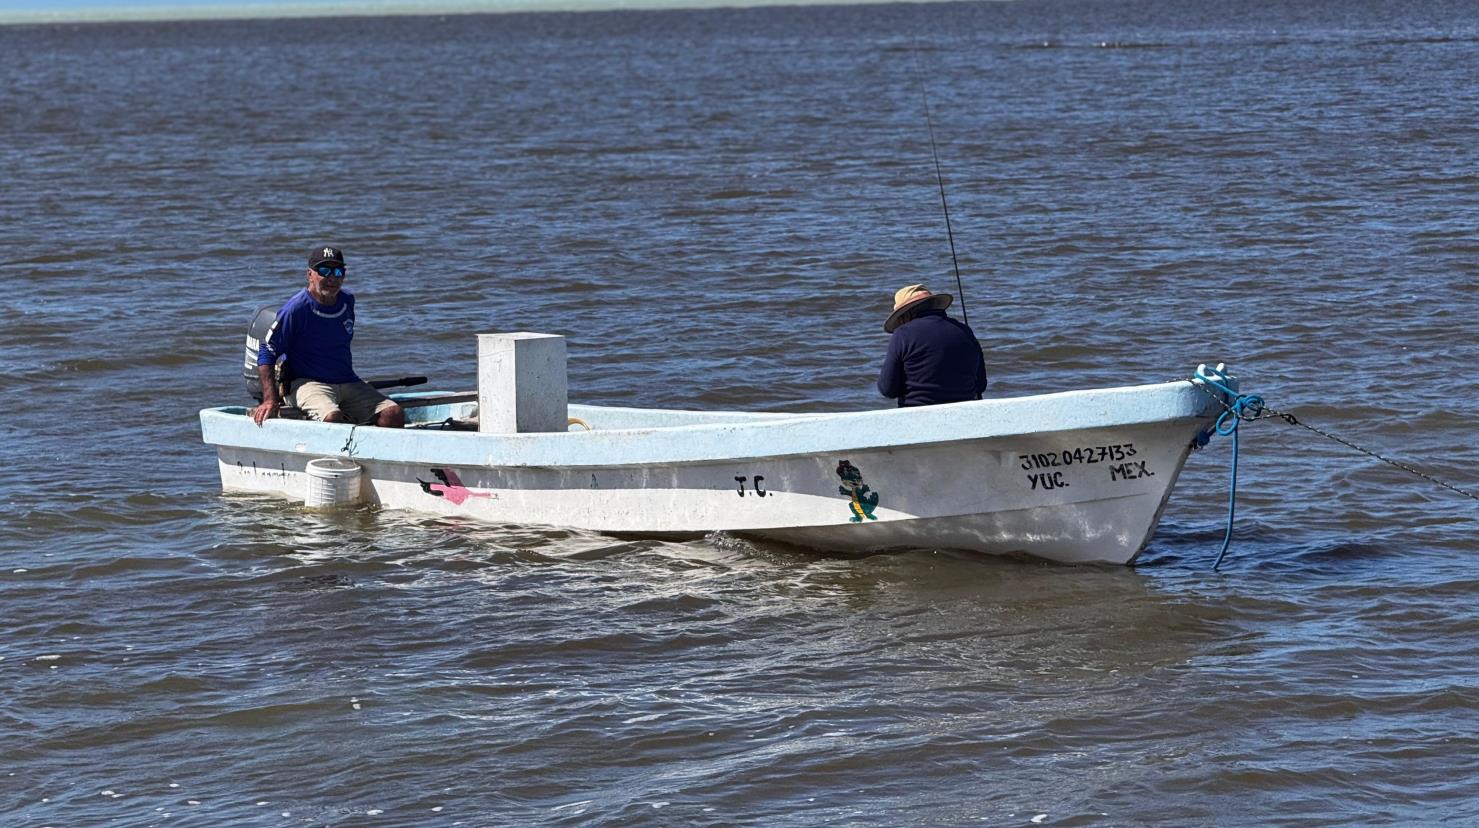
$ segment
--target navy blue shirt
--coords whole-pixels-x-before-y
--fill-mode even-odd
[[[893,331],[877,384],[883,396],[897,399],[900,407],[940,404],[979,399],[988,382],[981,348],[971,328],[965,324],[946,315],[945,310],[925,310]]]
[[[341,289],[334,305],[327,308],[318,304],[304,288],[287,301],[279,311],[273,327],[259,347],[258,365],[274,365],[279,358],[288,357],[293,377],[333,384],[353,383],[359,380],[352,367],[351,346],[355,316],[353,295]]]

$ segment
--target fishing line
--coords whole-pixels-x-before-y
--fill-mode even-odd
[[[962,321],[969,324],[963,288],[953,236],[948,205],[932,122],[932,116],[928,96],[926,77],[919,56],[919,45],[918,36],[914,35],[912,53],[916,67],[916,73],[919,79],[926,117],[929,139],[942,206],[959,298]]]

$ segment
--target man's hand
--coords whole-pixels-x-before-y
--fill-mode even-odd
[[[278,416],[281,407],[279,401],[272,399],[270,400],[265,400],[251,411],[251,415],[255,423],[260,427],[265,420],[271,418]]]
[[[278,395],[277,380],[274,366],[260,364],[257,368],[260,386],[263,393],[262,402],[252,410],[251,415],[255,423],[260,427],[266,419],[278,416],[281,405]]]

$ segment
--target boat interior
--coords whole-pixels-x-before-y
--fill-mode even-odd
[[[614,430],[663,428],[801,418],[824,414],[813,414],[724,411],[720,412],[633,408],[569,404],[568,409],[570,430]],[[406,410],[406,427],[425,430],[476,431],[478,427],[478,403],[476,391],[447,392],[437,391],[392,393],[390,396]],[[294,406],[283,406],[279,415],[285,419],[307,419],[306,415]],[[220,409],[227,413],[249,415],[250,407],[232,407]]]

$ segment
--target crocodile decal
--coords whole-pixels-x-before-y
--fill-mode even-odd
[[[877,520],[873,513],[879,501],[879,494],[873,491],[864,483],[861,471],[846,460],[841,460],[835,470],[842,482],[839,488],[839,493],[850,497],[849,506],[852,512],[851,522],[862,522],[865,518],[869,520]]]

